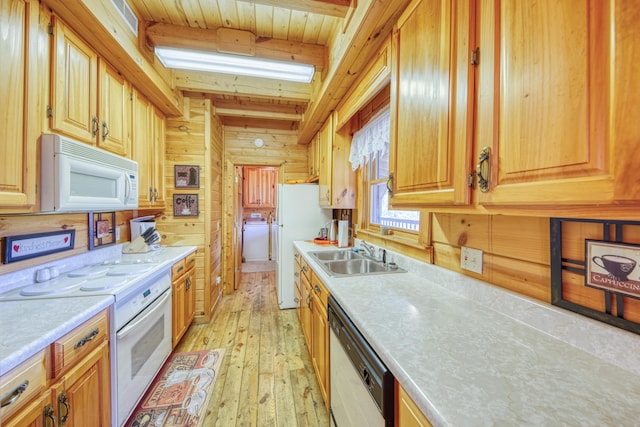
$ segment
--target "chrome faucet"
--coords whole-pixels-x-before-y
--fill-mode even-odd
[[[362,249],[363,247],[368,253],[370,257],[375,259],[375,248],[374,246],[367,243],[363,240],[361,242]]]

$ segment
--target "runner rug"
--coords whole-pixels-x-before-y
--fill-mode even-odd
[[[191,352],[175,353],[170,356],[152,383],[126,424],[127,427],[170,427],[179,426],[202,427],[202,423],[223,359],[225,349],[218,349]]]

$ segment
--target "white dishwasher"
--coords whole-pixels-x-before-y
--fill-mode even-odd
[[[331,421],[333,427],[379,426],[390,427],[394,425],[394,377],[367,342],[331,295],[328,302],[328,318],[330,326],[330,391]]]

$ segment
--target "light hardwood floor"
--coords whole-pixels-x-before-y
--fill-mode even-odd
[[[224,359],[208,407],[203,426],[219,426],[223,427],[240,426],[329,426],[329,416],[324,404],[298,321],[296,310],[282,310],[278,308],[275,287],[275,272],[242,273],[239,289],[231,295],[222,297],[210,324],[192,325],[176,348],[176,351],[190,351],[211,348],[226,348]]]

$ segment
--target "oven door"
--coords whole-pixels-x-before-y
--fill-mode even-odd
[[[128,418],[147,388],[170,354],[172,349],[171,324],[172,320],[171,309],[171,289],[169,289],[143,311],[116,333],[117,385],[117,425],[121,426]]]

